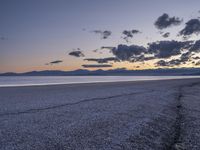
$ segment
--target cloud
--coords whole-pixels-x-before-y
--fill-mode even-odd
[[[192,58],[196,60],[200,59],[200,57],[198,56]]]
[[[87,68],[99,68],[112,67],[112,65],[108,64],[86,64],[82,65],[82,67]]]
[[[111,37],[112,32],[107,30],[101,31],[103,30],[95,30],[91,32],[94,32],[92,33],[99,34],[100,35],[102,39],[107,39],[110,35]]]
[[[134,45],[129,46],[120,44],[121,45],[117,45],[119,46],[113,48],[111,51],[116,58],[123,61],[131,61],[133,57],[135,57],[139,56],[144,53],[146,52],[146,48],[142,46]]]
[[[91,61],[99,63],[107,63],[111,61],[118,62],[116,61],[120,61],[115,57],[110,57],[106,58],[88,58],[83,60],[90,61]]]
[[[121,44],[116,47],[112,48],[112,50],[111,51],[116,58],[121,61],[138,62],[142,62],[157,59],[167,59],[173,56],[181,55],[180,61],[183,62],[184,60],[188,60],[191,54],[190,52],[182,54],[184,50],[188,49],[191,47],[192,43],[192,41],[176,41],[172,40],[170,41],[158,41],[156,42],[148,43],[148,47],[146,48],[142,46],[134,45],[126,46],[128,45],[123,45]],[[178,61],[171,61],[170,64],[178,64]],[[163,64],[165,63],[161,62],[159,63],[163,63]],[[167,65],[166,62],[165,65]]]
[[[141,62],[148,61],[156,58],[152,56],[145,56],[144,54],[140,54],[142,55],[134,56],[131,61],[132,62]]]
[[[58,64],[64,62],[61,60],[55,60],[57,61],[52,61],[48,63],[45,64],[47,65],[51,65]]]
[[[160,60],[156,62],[156,65],[159,66],[168,66],[168,63],[164,60]]]
[[[172,50],[168,51],[167,50],[167,54],[165,53],[164,52],[164,56],[168,56],[166,57],[157,57],[155,54],[155,59],[158,58],[163,58],[167,59],[171,57],[169,56],[173,56],[178,55],[179,57],[178,59],[164,60],[160,60],[156,62],[156,65],[159,66],[166,66],[171,67],[180,65],[185,64],[189,62],[195,63],[195,61],[192,62],[192,60],[199,60],[200,58],[199,56],[193,57],[191,57],[200,52],[200,40],[196,40],[198,41],[192,41],[178,42],[178,44],[176,40],[176,44],[172,44],[174,45],[173,48],[170,48],[172,46],[168,46],[170,47],[168,48]],[[163,45],[161,44],[162,45],[161,47],[165,49]],[[173,52],[174,51],[176,52]]]
[[[68,54],[75,57],[84,57],[85,55],[81,52],[83,51],[77,50],[75,51],[73,51],[69,53]]]
[[[182,19],[181,19],[177,17],[169,17],[169,15],[165,13],[159,17],[158,18],[155,22],[154,24],[156,28],[157,28],[161,30],[169,27],[172,26],[180,25],[182,23]]]
[[[185,53],[183,53],[180,57],[180,61],[183,63],[187,62],[191,57],[192,55],[189,51]]]
[[[173,41],[159,41],[151,43],[148,43],[149,47],[148,48],[148,53],[151,54],[155,54],[153,55],[157,58],[170,58],[171,56],[175,56],[181,54],[181,51],[184,49],[188,48],[190,46],[191,42],[192,41],[184,41],[186,42],[171,40]]]
[[[109,46],[102,46],[101,49],[106,49],[111,50],[115,47]]]
[[[140,66],[136,66],[136,68],[140,68]]]
[[[140,62],[145,62],[145,61],[161,59],[155,64],[158,66],[172,66],[184,64],[188,62],[192,61],[192,57],[196,52],[200,52],[200,40],[194,41],[181,41],[169,40],[166,40],[162,41],[158,41],[150,43],[149,42],[147,47],[146,47],[135,45],[129,45],[131,46],[120,44],[116,47],[112,47],[110,48],[112,53],[115,57],[110,60],[116,61],[115,60],[119,61]],[[100,59],[89,58],[84,60],[90,61],[94,61],[98,63],[105,63],[110,62],[105,59],[104,58]],[[175,56],[180,58],[174,59],[170,59],[174,57],[171,56]]]
[[[194,52],[200,52],[200,40],[199,40],[195,41],[195,42],[191,47],[189,50],[189,51]]]
[[[181,60],[179,59],[173,59],[169,61],[161,60],[160,60],[155,64],[158,66],[163,66],[172,67],[176,65],[176,66],[181,64]]]
[[[194,64],[197,65],[195,66],[200,65],[200,61],[199,61]]]
[[[140,33],[140,31],[138,30],[125,30],[121,33],[124,35],[128,37],[132,38],[134,34]]]
[[[129,42],[129,38],[133,38],[134,33],[135,34],[142,33],[138,30],[132,29],[134,30],[125,30],[122,32],[123,36],[123,39],[127,41],[125,42]]]
[[[176,66],[181,64],[182,62],[182,60],[180,59],[173,59],[168,62],[169,64],[169,66]]]
[[[167,32],[163,34],[162,33],[162,37],[167,38],[171,35],[169,34],[171,33]]]
[[[179,33],[179,35],[181,35],[185,38],[193,34],[194,34],[198,35],[200,32],[200,20],[198,19],[193,19],[189,20],[189,21],[185,23],[185,25],[184,29],[182,29]]]
[[[169,61],[164,60],[160,60],[155,64],[158,66],[170,66],[171,67],[179,65],[184,64],[189,61],[192,55],[190,52],[188,52],[181,54],[181,55],[179,59],[173,59]]]

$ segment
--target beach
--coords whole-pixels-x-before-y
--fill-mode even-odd
[[[200,78],[194,79],[180,79],[152,81],[137,81],[104,83],[90,83],[78,84],[35,86],[9,87],[0,87],[0,150],[22,150],[26,149],[31,150],[74,150],[94,150],[98,149],[109,150],[133,149],[156,150],[167,149],[165,150],[176,149],[200,149],[200,116]]]

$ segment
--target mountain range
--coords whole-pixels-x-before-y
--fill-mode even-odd
[[[6,73],[1,73],[0,76],[124,76],[122,75],[131,76],[157,76],[182,75],[200,75],[200,68],[182,68],[164,69],[155,69],[137,70],[129,70],[125,69],[121,68],[123,69],[102,70],[101,69],[92,71],[84,69],[80,69],[72,71],[51,70],[37,71],[33,71],[21,73],[8,72]]]

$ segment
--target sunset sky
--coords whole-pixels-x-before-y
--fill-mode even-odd
[[[200,20],[200,0],[117,0],[0,0],[0,73],[7,72],[23,72],[35,70],[54,70],[97,69],[113,69],[118,68],[137,69],[179,67],[199,67],[200,63],[199,55],[200,49]]]

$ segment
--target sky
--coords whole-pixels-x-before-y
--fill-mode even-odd
[[[137,69],[162,68],[198,67],[200,64],[199,58],[200,46],[199,36],[200,30],[200,0],[153,0],[149,1],[145,0],[16,0],[0,0],[0,73],[7,72],[23,72],[35,70],[66,70],[87,69],[91,70],[124,68],[132,70]]]

